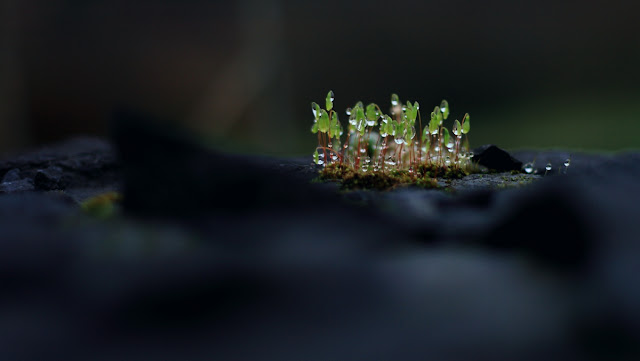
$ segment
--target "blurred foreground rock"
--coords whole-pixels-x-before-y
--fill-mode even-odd
[[[636,226],[640,205],[640,154],[597,155],[573,154],[568,174],[511,179],[512,173],[487,175],[451,185],[452,192],[407,188],[385,193],[365,191],[340,193],[333,184],[311,183],[316,171],[307,159],[281,159],[227,154],[205,148],[175,131],[148,127],[144,116],[121,112],[115,121],[113,142],[84,138],[0,161],[0,303],[0,354],[5,360],[116,359],[219,360],[629,360],[640,358],[640,293],[635,277],[640,268],[640,232]],[[81,213],[77,202],[112,189],[124,192],[123,213],[102,222]],[[521,152],[513,155],[519,161],[563,162],[565,152]]]

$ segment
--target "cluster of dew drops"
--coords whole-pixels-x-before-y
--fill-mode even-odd
[[[538,174],[538,170],[534,167],[535,161],[531,162],[528,162],[523,166],[523,170],[528,174]],[[561,174],[567,174],[567,171],[571,163],[571,158],[569,157],[563,162],[563,166],[562,167],[558,169],[558,173]],[[545,170],[544,175],[548,175],[546,174],[553,169],[553,166],[551,162],[548,162],[545,166]]]
[[[394,137],[394,142],[396,143],[393,147],[389,144],[385,142],[381,144],[374,146],[374,152],[378,150],[378,157],[372,156],[377,159],[372,164],[372,157],[368,156],[367,147],[365,141],[355,153],[356,158],[360,164],[360,171],[365,172],[371,170],[375,172],[383,169],[382,163],[390,168],[400,167],[404,160],[398,161],[398,155],[395,153],[400,145],[408,145],[403,137]],[[435,164],[442,162],[446,166],[451,166],[454,162],[451,156],[454,152],[454,147],[456,147],[456,142],[461,142],[462,135],[452,135],[447,144],[439,140],[431,149],[431,153],[424,143],[420,148],[420,142],[414,139],[412,148],[414,152],[415,161],[420,162],[430,161]],[[473,151],[469,150],[459,144],[460,149],[454,154],[457,155],[455,163],[461,166],[466,163],[470,162],[474,155]],[[334,153],[327,154],[327,161],[325,162],[325,156],[324,152],[319,152],[317,164],[322,166],[339,161],[339,157]],[[395,148],[393,153],[381,159],[380,152],[383,152],[391,148]],[[411,134],[411,139],[418,135],[414,127],[410,127],[405,130]],[[371,127],[375,125],[375,121],[367,119],[365,124]],[[390,135],[385,132],[381,131],[378,135],[383,139]],[[350,144],[346,142],[342,145],[345,152],[350,148]],[[394,108],[401,103],[396,100],[392,99],[391,103]],[[345,112],[347,116],[352,116],[352,108],[347,108]],[[409,165],[408,172],[413,173],[413,164]],[[409,148],[401,149],[402,154],[408,153]],[[328,148],[333,148],[333,144],[330,140],[327,145]],[[386,123],[388,120],[381,116],[380,120]],[[406,107],[403,105],[401,110],[405,111]],[[439,110],[444,113],[445,109],[443,108]],[[438,133],[430,133],[433,135]]]

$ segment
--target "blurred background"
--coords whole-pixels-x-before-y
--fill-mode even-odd
[[[311,154],[316,139],[309,131],[312,121],[310,101],[322,102],[329,88],[336,93],[335,105],[345,121],[344,109],[359,101],[376,102],[386,110],[391,92],[398,93],[402,100],[420,101],[424,116],[445,97],[452,106],[452,121],[468,111],[472,116],[471,146],[493,143],[509,149],[554,147],[590,150],[617,150],[640,147],[640,25],[634,1],[502,1],[488,2],[455,0],[443,1],[248,0],[228,1],[166,0],[0,0],[0,152],[11,152],[81,134],[108,135],[108,119],[115,107],[128,106],[165,119],[171,119],[231,150],[284,155]]]

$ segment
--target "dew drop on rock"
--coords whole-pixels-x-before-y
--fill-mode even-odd
[[[524,167],[524,171],[529,174],[531,174],[533,171],[533,164],[531,163],[526,163]]]

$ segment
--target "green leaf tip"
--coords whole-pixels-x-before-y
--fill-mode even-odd
[[[469,133],[470,131],[470,118],[469,113],[466,113],[463,119],[462,124],[462,133],[465,134]]]
[[[326,98],[326,110],[329,111],[333,109],[333,102],[335,98],[334,94],[332,90],[330,90],[327,95]]]
[[[452,129],[455,136],[459,136],[463,133],[460,131],[462,131],[460,122],[456,119],[454,122],[453,129]]]
[[[440,106],[440,110],[445,120],[447,119],[450,113],[449,105],[447,101],[443,99]]]
[[[318,127],[319,131],[323,133],[327,133],[328,132],[330,127],[330,123],[329,116],[326,110],[322,109],[321,108],[321,113],[318,122]]]
[[[397,94],[393,93],[391,96],[391,103],[394,107],[400,104],[399,96]]]

